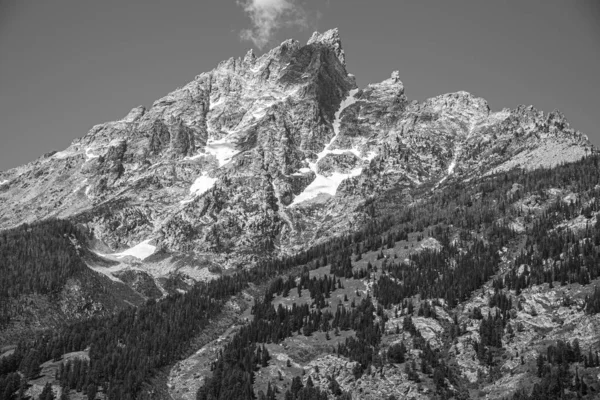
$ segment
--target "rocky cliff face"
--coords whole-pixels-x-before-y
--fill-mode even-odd
[[[344,52],[337,29],[321,34],[315,33],[306,45],[290,39],[258,58],[250,51],[242,58],[232,58],[219,64],[214,70],[197,76],[193,81],[156,101],[150,108],[136,107],[124,119],[94,126],[89,133],[63,151],[50,153],[24,166],[0,173],[0,229],[50,217],[66,218],[92,229],[96,238],[95,252],[122,263],[115,271],[150,272],[154,278],[203,279],[217,268],[248,265],[260,258],[286,254],[348,231],[356,224],[369,219],[366,203],[392,195],[397,203],[410,203],[414,189],[437,188],[450,179],[470,179],[517,167],[530,168],[577,160],[592,149],[585,136],[570,129],[563,115],[557,112],[545,114],[527,106],[493,113],[485,101],[464,92],[443,95],[421,102],[408,102],[398,71],[386,80],[360,89],[346,69]],[[126,282],[140,281],[129,273]]]

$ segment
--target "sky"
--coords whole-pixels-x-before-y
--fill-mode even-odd
[[[595,0],[193,0],[151,2],[141,0],[0,0],[0,171],[32,161],[46,152],[67,148],[74,138],[84,136],[93,125],[122,118],[136,105],[150,106],[157,99],[192,80],[196,75],[212,70],[221,60],[242,56],[251,48],[259,55],[290,37],[305,43],[313,32],[338,27],[346,54],[347,70],[356,76],[359,87],[388,78],[393,70],[398,70],[409,100],[421,100],[441,94],[463,90],[486,99],[494,111],[526,104],[547,112],[558,109],[564,113],[574,129],[584,132],[596,146],[600,146],[600,130],[596,121],[600,108],[600,1]]]

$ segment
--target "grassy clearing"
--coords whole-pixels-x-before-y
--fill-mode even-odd
[[[38,377],[28,382],[30,386],[26,394],[34,398],[38,398],[47,382],[50,383],[57,398],[63,393],[59,383],[56,379],[56,374],[61,363],[65,363],[71,360],[80,359],[85,360],[89,360],[88,350],[83,351],[68,353],[64,354],[60,360],[56,361],[51,360],[46,362],[41,365],[41,371]],[[70,399],[75,400],[81,400],[87,397],[80,392],[73,390],[69,392]],[[102,399],[106,398],[102,393],[98,393],[97,398]]]
[[[363,280],[348,279],[344,278],[339,278],[344,288],[339,288],[331,292],[330,298],[325,300],[330,304],[321,311],[329,311],[334,313],[340,303],[349,308],[353,300],[357,303],[362,300],[367,292],[367,286]],[[311,305],[313,302],[307,289],[303,289],[300,297],[296,287],[289,292],[288,297],[276,296],[272,303],[277,308],[280,304],[290,309],[294,303],[298,305],[307,304]],[[330,265],[310,271],[310,277],[321,277],[326,275],[330,275]],[[347,297],[347,301],[343,300]]]
[[[264,344],[271,356],[268,366],[259,369],[256,373],[256,377],[254,386],[256,395],[261,391],[266,393],[268,385],[276,386],[280,393],[284,393],[290,386],[293,378],[297,376],[303,376],[305,372],[306,366],[309,362],[321,356],[334,353],[338,344],[344,343],[347,338],[356,335],[352,329],[347,331],[340,331],[338,337],[331,332],[329,332],[330,338],[328,341],[324,332],[316,332],[308,337],[301,335],[294,335],[293,337],[287,338],[280,344]]]

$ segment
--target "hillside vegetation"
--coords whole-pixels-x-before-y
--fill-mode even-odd
[[[598,336],[578,337],[575,329],[573,339],[541,340],[528,337],[527,347],[538,355],[532,363],[523,356],[525,333],[535,329],[536,307],[531,308],[530,288],[549,293],[555,288],[579,287],[560,304],[597,325],[600,229],[598,218],[600,191],[599,156],[591,156],[577,163],[530,172],[514,171],[487,178],[478,183],[450,182],[410,207],[391,211],[372,203],[373,220],[363,229],[289,258],[265,262],[206,283],[198,283],[191,291],[102,318],[95,318],[41,335],[33,341],[20,343],[12,355],[1,361],[3,398],[10,398],[27,380],[35,376],[40,363],[89,348],[89,366],[79,368],[79,378],[62,377],[56,382],[64,389],[103,393],[112,399],[151,398],[148,388],[154,375],[187,354],[191,340],[222,312],[223,303],[253,283],[272,281],[252,308],[253,319],[238,331],[223,348],[198,394],[197,399],[225,399],[280,398],[291,399],[348,398],[360,388],[369,396],[402,396],[380,382],[392,371],[415,398],[466,398],[494,392],[490,385],[515,372],[520,378],[511,389],[513,398],[594,398],[600,389],[596,377],[598,362]],[[274,362],[267,348],[294,338],[309,338],[316,334],[337,344],[328,351],[319,350],[311,360],[290,360],[301,374],[277,374],[263,387],[255,388],[256,374]],[[32,243],[68,243],[52,260],[68,259],[76,254],[69,235],[77,239],[79,234],[66,222],[52,221],[45,227],[23,227],[2,236],[3,243],[21,243],[22,254]],[[17,287],[3,293],[31,290],[51,290],[71,269],[55,268],[49,260],[45,280],[30,286],[25,283],[37,267],[10,270]],[[341,359],[353,368],[349,377],[340,370],[325,377],[318,371]],[[59,233],[53,240],[28,239],[32,229],[46,234]],[[562,337],[552,323],[546,328],[546,338]],[[459,354],[473,354],[468,366]],[[73,367],[64,366],[63,374],[75,373]],[[82,268],[75,259],[69,268]],[[345,332],[343,340],[332,339]],[[473,378],[471,370],[479,371]]]

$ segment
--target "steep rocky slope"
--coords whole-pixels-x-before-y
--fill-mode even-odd
[[[155,102],[150,108],[135,107],[124,119],[94,126],[89,133],[61,152],[51,152],[30,164],[0,173],[0,227],[5,228],[50,217],[66,218],[94,229],[98,253],[109,254],[146,244],[169,254],[191,253],[197,258],[188,263],[163,262],[160,277],[175,273],[183,265],[193,269],[247,265],[264,256],[288,254],[347,231],[370,218],[364,204],[391,193],[397,201],[410,203],[412,189],[426,185],[437,187],[448,179],[471,179],[512,168],[550,166],[579,159],[591,150],[585,136],[571,129],[560,112],[545,114],[527,106],[493,113],[485,101],[464,92],[443,95],[421,102],[408,102],[398,71],[385,81],[357,89],[353,76],[346,71],[345,56],[337,30],[314,34],[306,46],[291,39],[258,58],[251,51],[242,58],[229,59],[210,72],[199,75],[191,82]]]
[[[527,173],[504,173],[466,185],[455,183],[431,196],[418,196],[422,199],[382,223],[348,239],[345,251],[325,252],[301,274],[293,274],[273,283],[264,299],[273,307],[270,329],[261,332],[260,323],[250,319],[245,324],[257,334],[256,346],[268,349],[269,362],[258,362],[253,389],[258,398],[292,398],[286,392],[298,393],[298,384],[321,389],[331,398],[374,399],[403,398],[417,399],[466,398],[511,399],[597,398],[600,388],[598,353],[600,349],[600,310],[591,299],[600,297],[600,233],[598,196],[600,189],[599,159],[597,155],[575,164]],[[195,355],[178,363],[171,371],[169,389],[173,399],[194,399],[194,393],[181,389],[205,384],[206,396],[215,384],[215,373],[207,368],[209,361]],[[241,351],[231,335],[195,353],[224,354],[219,361],[235,369],[227,360],[232,351]],[[374,317],[381,330],[345,322],[340,311],[355,312],[363,300],[373,305],[372,313],[358,314],[361,322]],[[282,307],[293,314],[305,305],[313,314],[298,321],[286,321]],[[295,327],[282,336],[268,334],[291,325]],[[471,257],[486,247],[490,252]],[[230,388],[224,379],[221,388]],[[188,366],[184,374],[179,365]]]

